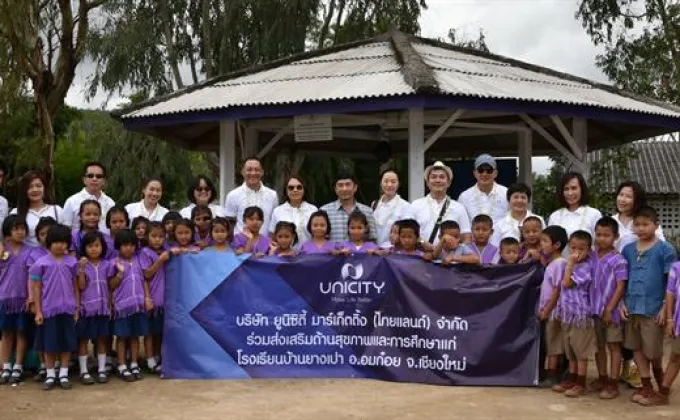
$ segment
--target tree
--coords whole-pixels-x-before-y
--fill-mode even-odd
[[[488,44],[487,46],[486,41],[486,37],[484,31],[480,29],[478,35],[476,39],[470,39],[465,36],[461,36],[458,29],[452,27],[447,34],[448,42],[455,45],[467,48],[475,49],[484,52],[489,52]]]
[[[29,95],[34,99],[37,124],[41,140],[40,145],[43,169],[48,179],[53,179],[53,160],[55,136],[54,122],[64,105],[64,99],[73,81],[76,68],[85,55],[89,29],[91,13],[107,0],[0,0],[0,71],[2,107],[5,112],[11,110],[17,99]]]

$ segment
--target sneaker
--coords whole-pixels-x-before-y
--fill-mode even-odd
[[[571,398],[577,398],[582,396],[586,394],[586,388],[580,385],[575,384],[575,385],[570,388],[566,390],[565,389],[564,395]]]
[[[649,407],[654,406],[669,405],[669,396],[661,394],[657,392],[654,392],[648,397],[641,398],[638,402],[641,405]]]
[[[567,379],[553,386],[552,389],[554,392],[563,393],[577,385],[575,383]]]
[[[603,391],[606,387],[607,386],[607,382],[606,380],[604,381],[599,378],[595,380],[590,382],[588,386],[589,389],[595,392],[599,392]]]
[[[628,364],[627,375],[625,376],[621,376],[622,380],[627,383],[628,387],[632,389],[640,389],[642,386],[642,384],[638,369],[634,362],[630,361]]]
[[[606,387],[599,393],[599,398],[601,399],[610,400],[608,399],[613,399],[619,396],[619,386],[617,382],[618,381],[613,381],[609,383],[608,383]]]
[[[654,390],[651,388],[641,388],[635,391],[631,397],[631,401],[638,403],[642,400],[646,398],[650,398],[654,393]]]

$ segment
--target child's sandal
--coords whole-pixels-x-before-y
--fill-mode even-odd
[[[134,382],[135,378],[129,369],[125,368],[126,369],[120,370],[118,372],[118,376],[123,380],[126,382]]]
[[[0,384],[7,384],[10,380],[10,379],[12,372],[10,369],[3,369],[1,374],[0,375]]]
[[[91,385],[95,383],[95,381],[93,377],[87,372],[86,372],[80,375],[80,382],[84,385]]]
[[[34,374],[33,380],[36,382],[44,382],[46,378],[47,374],[46,368],[39,368],[35,375]]]
[[[96,379],[97,383],[103,384],[108,382],[109,380],[109,375],[105,371],[103,372],[98,372],[98,374]]]
[[[23,370],[17,369],[13,369],[10,377],[9,382],[11,384],[15,384],[20,383],[23,379]]]
[[[135,367],[130,370],[130,371],[133,376],[135,380],[142,380],[143,378],[143,373],[142,375],[141,370],[139,367]]]
[[[162,368],[161,364],[157,364],[152,370],[153,373],[156,374],[160,375],[162,372]]]
[[[72,388],[72,385],[70,381],[69,380],[68,376],[63,376],[59,378],[59,384],[60,388],[65,389],[63,390],[68,390]]]
[[[46,391],[52,390],[54,388],[55,384],[56,381],[54,377],[47,377],[43,383],[42,382],[41,388]]]

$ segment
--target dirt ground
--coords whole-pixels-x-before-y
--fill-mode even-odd
[[[576,401],[548,390],[527,388],[501,388],[451,387],[395,383],[367,380],[257,380],[201,381],[165,380],[147,376],[143,381],[128,384],[113,378],[109,384],[86,387],[75,383],[72,391],[53,390],[49,392],[41,391],[37,383],[28,382],[16,387],[0,386],[0,420],[25,419],[146,419],[206,419],[225,418],[243,420],[255,419],[300,420],[370,419],[474,419],[571,420],[680,419],[680,395],[673,399],[671,406],[652,408],[642,407],[628,401],[631,391],[625,390],[617,400],[601,401],[593,393]]]

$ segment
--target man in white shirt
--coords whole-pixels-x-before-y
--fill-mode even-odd
[[[79,192],[73,195],[66,200],[63,210],[64,218],[60,222],[65,225],[71,227],[73,231],[80,229],[80,220],[79,215],[81,203],[86,200],[95,200],[101,205],[101,216],[99,224],[100,231],[107,232],[106,224],[105,222],[108,211],[115,206],[115,201],[104,193],[103,189],[106,184],[107,172],[105,167],[99,162],[93,161],[85,164],[83,172],[83,182],[85,187]]]
[[[425,179],[430,193],[425,197],[416,200],[412,203],[408,212],[410,218],[414,219],[419,223],[421,239],[434,244],[438,243],[440,234],[438,220],[441,214],[441,222],[450,220],[455,221],[459,224],[463,241],[469,242],[471,233],[470,220],[464,207],[459,203],[448,196],[447,191],[451,184],[453,176],[452,169],[438,161],[425,169]],[[442,211],[445,205],[446,209]]]
[[[260,230],[260,234],[267,236],[271,216],[274,208],[278,206],[278,198],[276,192],[262,184],[262,180],[264,172],[261,162],[258,157],[251,157],[246,159],[243,165],[241,173],[244,179],[244,183],[240,186],[229,192],[226,198],[224,213],[226,217],[235,218],[236,222],[235,234],[244,231],[243,212],[247,207],[256,206],[262,209],[264,216],[263,224]]]
[[[472,187],[461,193],[458,200],[465,208],[468,214],[470,221],[480,214],[485,214],[491,217],[495,223],[503,218],[508,212],[507,188],[495,182],[498,174],[496,162],[494,158],[488,154],[482,154],[476,158],[473,173],[477,183]]]

